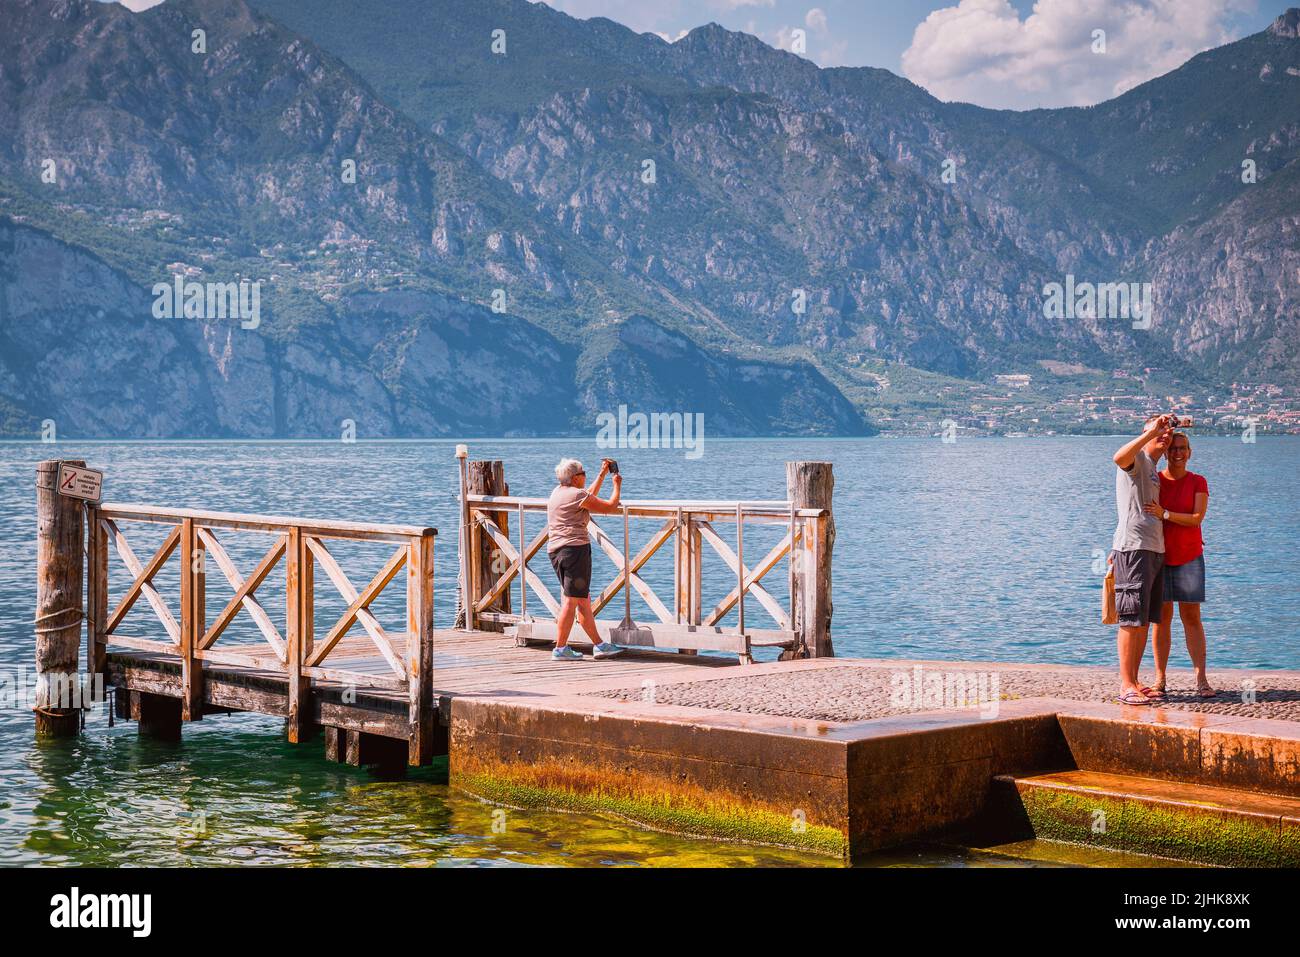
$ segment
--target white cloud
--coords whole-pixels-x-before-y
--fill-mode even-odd
[[[121,5],[136,13],[160,4],[164,0],[120,0]]]
[[[772,33],[772,45],[777,48],[788,52],[792,52],[794,40],[794,30],[799,29],[803,32],[801,28],[794,28],[787,25],[783,25]],[[805,34],[805,43],[807,38]]]
[[[959,0],[958,5],[935,10],[917,27],[902,60],[902,73],[941,99],[966,101],[992,107],[1019,108],[1093,104],[1120,94],[1149,79],[1172,70],[1197,53],[1233,39],[1225,22],[1246,0],[1038,0],[1023,22],[1008,0]],[[1105,30],[1105,53],[1093,53],[1094,30]]]
[[[808,10],[805,17],[805,24],[810,29],[824,32],[828,25],[826,13],[820,8],[815,7]]]

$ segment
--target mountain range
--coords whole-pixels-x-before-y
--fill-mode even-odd
[[[582,21],[525,0],[393,0],[360,8],[351,0],[172,0],[139,14],[92,0],[0,0],[0,366],[0,432],[31,436],[49,419],[67,436],[335,436],[346,419],[361,436],[588,433],[602,410],[701,411],[712,434],[870,434],[874,410],[902,392],[921,404],[958,384],[976,387],[1000,372],[1160,368],[1191,388],[1247,380],[1294,386],[1300,375],[1300,11],[1288,10],[1266,31],[1196,56],[1182,67],[1095,107],[1010,112],[942,102],[884,69],[826,68],[710,23],[671,43],[600,18]],[[1042,290],[1069,277],[1093,283],[1150,283],[1155,304],[1149,330],[1115,318],[1052,318]],[[155,288],[179,275],[198,283],[262,282],[257,324],[207,316],[158,319]]]

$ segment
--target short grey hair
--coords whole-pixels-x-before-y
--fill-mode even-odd
[[[582,463],[578,459],[566,458],[560,461],[555,468],[555,474],[558,482],[562,485],[567,485],[573,477],[583,471]]]

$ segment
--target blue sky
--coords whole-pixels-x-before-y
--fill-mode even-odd
[[[877,66],[908,77],[941,98],[1011,108],[1092,104],[1177,67],[1198,52],[1264,29],[1288,5],[1286,0],[1271,4],[1253,0],[876,0],[549,0],[550,5],[578,17],[606,16],[641,32],[652,31],[671,39],[710,20],[732,29],[752,33],[770,44],[789,49],[794,28],[805,30],[806,56],[823,66]],[[1105,30],[1105,50],[1095,50],[1094,30]]]

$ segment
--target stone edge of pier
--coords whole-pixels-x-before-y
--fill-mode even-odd
[[[505,695],[458,696],[451,704],[451,785],[503,805],[610,814],[655,829],[691,835],[775,845],[846,858],[989,818],[1008,777],[1071,770],[1107,772],[1256,794],[1282,795],[1282,802],[1300,797],[1300,724],[1290,722],[1042,698],[1003,702],[995,718],[972,711],[925,712],[843,723],[560,694],[529,698]],[[1171,810],[1125,802],[1131,820],[1165,821],[1163,831],[1129,847],[1207,863],[1239,859],[1207,847],[1177,847],[1203,831],[1187,823],[1199,813],[1190,801]],[[1278,827],[1266,822],[1250,861],[1274,861],[1300,825],[1283,813]],[[1027,826],[1051,837],[1052,821],[1016,812]],[[1041,790],[1029,796],[1042,805]]]

